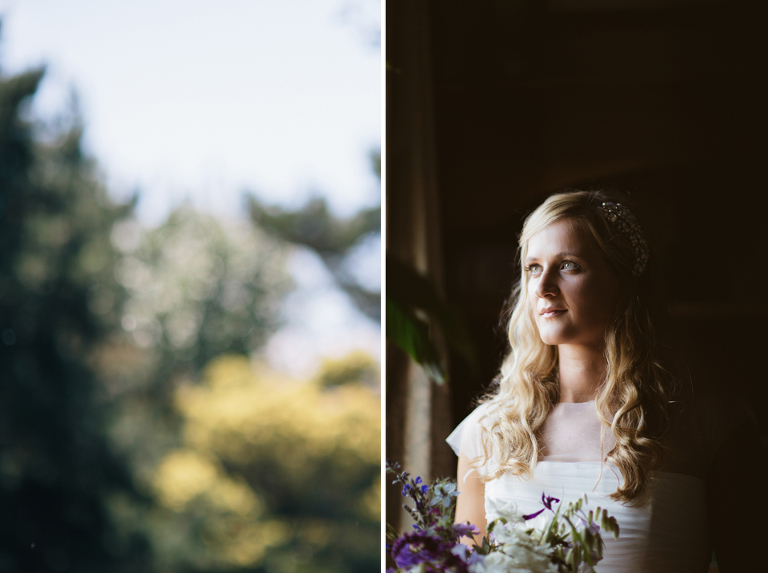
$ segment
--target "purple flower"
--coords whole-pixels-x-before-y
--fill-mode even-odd
[[[424,484],[422,479],[420,476],[417,476],[413,482],[414,485],[419,486],[419,484],[423,484],[419,487],[419,491],[423,494],[424,494],[428,491],[429,487],[428,485]],[[410,485],[409,488],[410,490]]]
[[[550,511],[554,511],[552,508],[553,501],[558,503],[561,501],[556,498],[548,496],[543,492],[542,495],[542,503],[544,506],[544,508],[538,511],[531,514],[525,515],[524,514],[523,519],[527,521],[534,518],[541,514],[545,509],[549,509]]]
[[[482,554],[476,552],[472,552],[469,556],[469,558],[467,562],[468,565],[471,565],[480,562],[485,558]]]
[[[401,494],[403,497],[407,496],[410,489],[411,489],[411,485],[407,483],[403,486],[401,493]]]
[[[544,508],[540,510],[531,514],[523,515],[523,519],[527,521],[536,517],[546,510],[546,508]]]
[[[461,544],[446,543],[436,535],[431,535],[424,531],[420,531],[400,536],[393,544],[391,554],[397,568],[406,568],[421,564],[425,565],[425,570],[429,573],[468,573],[468,562],[473,563],[473,557],[466,546]]]
[[[393,544],[391,554],[394,561],[398,568],[410,567],[422,563],[431,563],[437,561],[443,556],[449,552],[448,546],[444,544],[439,537],[432,536],[422,531],[404,535],[398,538]]]
[[[479,533],[479,529],[474,525],[467,522],[462,524],[453,524],[453,531],[457,538],[460,537],[470,537],[474,535]]]
[[[543,491],[542,496],[542,502],[546,508],[553,512],[552,507],[553,502],[555,502],[559,503],[561,501],[558,499],[553,497],[547,496]]]
[[[451,550],[451,554],[455,555],[465,563],[468,561],[470,555],[470,551],[469,547],[465,544],[456,544]]]

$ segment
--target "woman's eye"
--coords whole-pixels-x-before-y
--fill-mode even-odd
[[[540,265],[536,264],[530,264],[524,269],[528,272],[535,274],[539,272],[541,268]]]
[[[564,270],[575,270],[579,268],[579,266],[575,263],[571,261],[564,261],[560,267]]]

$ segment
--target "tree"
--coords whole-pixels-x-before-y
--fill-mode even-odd
[[[162,506],[133,507],[124,496],[111,496],[110,507],[119,524],[122,537],[147,536],[153,549],[153,558],[157,571],[206,570],[227,562],[211,558],[190,524],[202,527],[210,523],[206,515],[186,523],[163,518],[165,497],[158,498],[154,482],[156,469],[170,454],[183,446],[184,419],[174,405],[177,388],[201,384],[201,372],[207,363],[223,354],[240,356],[244,360],[257,351],[278,325],[281,298],[291,284],[284,265],[287,248],[247,222],[222,221],[184,206],[177,208],[160,227],[147,229],[131,218],[123,220],[113,227],[112,239],[121,254],[115,268],[116,277],[127,293],[121,314],[122,334],[104,341],[92,355],[111,396],[110,443],[130,461],[137,489]],[[186,456],[179,456],[172,475],[187,471],[192,477],[180,477],[179,488],[191,480],[203,479],[210,469]]]
[[[361,571],[378,567],[378,515],[379,400],[373,360],[359,358],[330,365],[320,380],[279,387],[284,378],[248,371],[248,359],[277,327],[281,297],[290,285],[284,266],[285,246],[256,227],[222,222],[182,206],[157,229],[143,229],[132,217],[133,204],[115,205],[98,178],[94,162],[82,153],[80,120],[43,141],[19,112],[36,91],[42,70],[0,80],[0,480],[0,570],[32,572],[148,571],[287,570],[295,563],[308,570],[308,551],[312,551],[312,571]],[[228,408],[241,406],[230,442],[212,443],[231,426],[213,426],[205,444],[198,429],[210,403],[226,410],[210,409],[224,424]],[[364,230],[378,226],[363,216],[334,247],[342,258],[351,251]],[[298,420],[313,425],[314,432],[299,423],[288,444],[258,440],[275,434],[283,424]],[[232,457],[230,448],[240,435],[242,447],[258,443],[243,457]],[[296,472],[297,458],[310,464]],[[284,406],[271,417],[269,406]],[[337,276],[346,277],[342,261]]]
[[[327,361],[313,381],[298,381],[272,371],[263,364],[252,365],[245,357],[233,355],[216,358],[204,370],[202,384],[178,386],[174,403],[184,421],[183,443],[166,454],[154,474],[153,487],[160,506],[144,524],[150,524],[161,570],[226,569],[254,571],[350,573],[377,570],[380,566],[380,406],[377,361],[358,352],[342,360]]]
[[[326,201],[321,198],[313,198],[303,208],[292,211],[273,206],[266,206],[251,196],[250,201],[251,215],[254,223],[282,240],[308,248],[320,257],[339,285],[363,313],[374,321],[381,322],[380,312],[381,296],[380,290],[372,290],[363,285],[348,268],[349,256],[365,240],[381,234],[381,206],[362,210],[350,218],[338,218],[329,211]],[[381,168],[379,152],[373,152],[371,156],[372,168],[379,178]]]
[[[114,205],[95,174],[94,165],[81,153],[81,129],[76,123],[50,143],[38,141],[31,125],[20,117],[20,108],[34,95],[43,73],[39,70],[0,79],[0,338],[0,514],[0,569],[7,571],[117,571],[142,567],[147,561],[146,543],[137,536],[120,544],[104,501],[105,495],[118,490],[138,505],[144,501],[135,491],[124,462],[114,455],[103,435],[97,380],[88,357],[94,343],[116,331],[119,305],[124,293],[112,276],[118,257],[109,240],[112,224],[130,214],[132,205]],[[112,303],[98,306],[99,297]]]
[[[115,268],[117,279],[129,294],[123,309],[121,322],[130,344],[146,353],[155,368],[149,384],[162,393],[170,380],[186,373],[196,373],[214,357],[224,352],[248,355],[260,347],[277,326],[280,300],[290,285],[290,280],[284,267],[286,248],[258,228],[235,221],[222,221],[184,206],[175,209],[164,224],[154,229],[144,229],[134,220],[121,221],[111,234],[122,255]]]

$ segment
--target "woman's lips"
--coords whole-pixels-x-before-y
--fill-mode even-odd
[[[559,309],[548,308],[540,310],[540,313],[543,318],[548,318],[558,316],[567,311],[564,309]]]

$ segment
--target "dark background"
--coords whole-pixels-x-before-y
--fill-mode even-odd
[[[507,344],[499,316],[518,273],[515,258],[523,218],[552,192],[565,187],[622,189],[630,194],[660,264],[670,302],[675,344],[696,385],[749,399],[764,440],[767,431],[763,407],[768,397],[764,364],[768,310],[766,250],[766,69],[766,9],[756,2],[551,1],[499,0],[408,2],[387,2],[387,196],[388,246],[410,232],[407,211],[413,188],[405,184],[414,169],[410,155],[415,133],[431,142],[436,207],[426,219],[427,231],[436,241],[437,273],[431,273],[444,291],[446,299],[464,315],[480,355],[475,370],[456,355],[449,360],[451,428],[473,409],[473,401],[494,378]],[[396,379],[399,356],[388,356],[388,456],[401,454],[400,382]],[[434,475],[455,472],[455,458],[435,453]],[[421,108],[411,110],[414,89]],[[433,441],[436,453],[442,448],[440,435]]]

